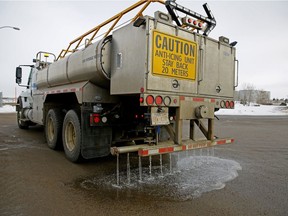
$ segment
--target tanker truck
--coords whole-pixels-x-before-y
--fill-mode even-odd
[[[64,148],[65,155],[72,163],[81,160],[133,152],[137,153],[141,157],[212,147],[217,145],[233,143],[234,138],[220,138],[214,135],[215,110],[224,109],[234,109],[234,91],[238,81],[238,62],[236,58],[235,42],[231,43],[227,37],[222,36],[217,40],[208,36],[216,25],[216,21],[207,4],[203,5],[207,16],[199,14],[173,1],[151,0],[142,0],[102,23],[69,43],[68,48],[62,50],[58,56],[48,52],[39,52],[33,60],[33,65],[19,65],[16,69],[16,83],[27,88],[18,98],[16,108],[18,125],[20,129],[25,129],[36,124],[44,126],[45,137],[49,148],[54,149]],[[164,6],[165,11],[155,11],[154,16],[142,14],[150,3],[156,3]],[[139,7],[141,8],[134,18],[124,25],[117,25],[122,17]],[[22,68],[26,66],[31,68],[27,85],[21,85],[22,77]],[[107,25],[111,25],[101,38],[95,36]]]

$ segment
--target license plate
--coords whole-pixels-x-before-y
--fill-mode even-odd
[[[166,112],[162,112],[158,113],[151,113],[151,124],[152,126],[159,125],[169,125],[170,122],[169,121],[168,113]]]

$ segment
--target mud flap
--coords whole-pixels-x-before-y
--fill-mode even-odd
[[[112,139],[112,128],[108,126],[95,127],[91,126],[90,125],[89,118],[91,111],[86,110],[82,109],[82,140],[81,153],[83,157],[83,158],[88,159],[107,156],[110,154],[110,151]]]

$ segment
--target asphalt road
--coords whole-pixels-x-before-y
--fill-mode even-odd
[[[238,172],[239,176],[226,184],[225,188],[204,193],[199,197],[186,200],[168,199],[159,197],[149,192],[149,188],[144,192],[132,190],[125,188],[107,189],[100,185],[95,190],[87,190],[83,185],[86,179],[102,179],[115,173],[116,158],[111,157],[89,161],[81,164],[73,164],[66,159],[62,151],[51,151],[45,144],[43,129],[37,126],[24,131],[17,128],[15,114],[0,114],[0,215],[146,215],[261,215],[288,215],[288,117],[281,116],[273,117],[248,117],[224,116],[220,117],[220,121],[216,121],[216,135],[224,137],[231,136],[235,138],[235,144],[218,147],[215,151],[215,156],[235,161],[241,165],[242,170]],[[126,166],[125,161],[120,167]],[[133,168],[133,157],[131,163]]]

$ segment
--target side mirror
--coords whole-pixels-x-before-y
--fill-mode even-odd
[[[17,67],[16,70],[16,82],[18,85],[21,84],[22,80],[22,68],[21,67]]]

